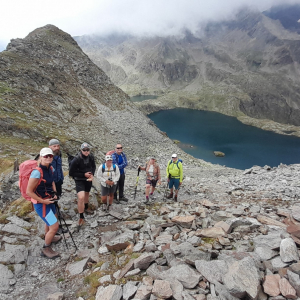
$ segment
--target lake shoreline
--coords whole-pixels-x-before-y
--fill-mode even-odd
[[[256,119],[248,116],[239,111],[226,110],[220,109],[215,109],[207,107],[197,107],[194,105],[192,105],[192,102],[186,99],[181,99],[177,101],[172,102],[164,97],[167,95],[163,95],[154,100],[146,100],[139,102],[134,102],[138,107],[141,110],[147,115],[149,115],[152,113],[164,110],[179,108],[187,108],[195,110],[204,111],[217,112],[229,116],[234,117],[243,124],[259,128],[263,130],[277,133],[283,135],[300,137],[300,126],[279,123],[268,119]]]

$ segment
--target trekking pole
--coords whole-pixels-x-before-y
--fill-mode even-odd
[[[68,232],[71,238],[75,248],[77,249],[75,250],[78,250],[77,246],[73,238],[72,234],[69,229],[67,224],[60,211],[60,209],[57,202],[59,201],[55,201],[55,205],[57,209],[57,213],[61,227],[62,225],[61,219],[62,220],[63,220]],[[64,231],[62,230],[64,240],[67,248],[68,248],[66,241],[65,234],[64,236]],[[63,227],[62,228],[63,230]]]
[[[139,178],[140,168],[139,166],[138,171],[137,178],[135,187],[134,196],[134,200],[136,197],[136,195]]]

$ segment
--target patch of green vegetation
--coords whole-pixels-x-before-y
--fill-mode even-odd
[[[10,271],[13,272],[14,272],[14,265],[9,265],[7,266]]]
[[[8,223],[7,219],[8,215],[6,214],[4,214],[0,213],[0,224],[7,224]]]
[[[205,237],[201,238],[204,243],[212,244],[217,240],[214,238]]]
[[[62,282],[66,279],[60,277],[60,278],[57,279],[57,283]]]
[[[32,211],[32,203],[22,197],[20,197],[20,198],[11,203],[9,210],[16,215],[21,218],[29,215]]]
[[[3,94],[9,92],[14,92],[14,90],[8,86],[5,82],[0,82],[0,94]]]

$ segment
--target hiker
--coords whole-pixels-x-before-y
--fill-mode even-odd
[[[106,155],[105,158],[105,163],[101,165],[100,166],[97,173],[97,177],[100,181],[101,185],[101,199],[104,206],[105,208],[105,202],[107,205],[107,196],[109,199],[108,206],[106,206],[106,210],[109,210],[109,207],[112,205],[115,191],[117,186],[118,181],[120,177],[120,172],[118,166],[113,164],[113,159],[111,155]]]
[[[173,198],[173,187],[175,187],[175,193],[174,200],[177,201],[179,187],[182,183],[183,177],[183,171],[182,164],[178,159],[177,154],[172,154],[172,158],[171,159],[168,163],[166,170],[168,181],[170,192],[171,193],[167,196],[168,200]]]
[[[55,139],[51,139],[49,142],[49,148],[52,149],[54,157],[53,158],[52,165],[54,169],[54,181],[56,186],[57,196],[60,197],[62,193],[62,186],[64,178],[63,172],[62,169],[62,161],[61,157],[62,155],[60,149],[60,144],[59,140]]]
[[[116,203],[120,203],[120,201],[123,201],[128,202],[128,200],[124,195],[125,174],[125,170],[124,170],[128,163],[127,164],[127,159],[125,153],[123,152],[123,148],[121,144],[117,144],[115,150],[115,151],[112,155],[113,160],[113,164],[117,165],[119,169],[120,173],[120,177],[114,194],[114,198],[116,201]],[[117,191],[119,191],[119,192],[119,202],[117,198]]]
[[[140,170],[145,170],[146,172],[146,188],[145,192],[146,198],[146,202],[150,201],[149,200],[149,191],[150,193],[150,197],[152,197],[156,187],[157,181],[160,185],[161,183],[160,168],[156,161],[154,156],[152,156],[149,161],[149,162],[146,163],[145,167],[143,167],[139,166]],[[150,186],[151,188],[151,193],[150,190]]]
[[[77,196],[78,196],[77,205],[78,205],[79,221],[77,227],[78,232],[85,222],[84,216],[84,212],[88,214],[92,214],[93,212],[88,206],[89,198],[89,194],[92,186],[92,182],[96,168],[95,161],[93,156],[90,152],[91,146],[87,143],[83,143],[81,146],[81,150],[79,154],[75,156],[71,163],[69,171],[69,175],[73,177],[75,181]]]
[[[54,171],[51,165],[53,158],[53,151],[49,148],[44,148],[40,150],[39,165],[37,164],[41,169],[43,173],[43,180],[38,185],[41,174],[39,170],[35,169],[32,171],[29,179],[26,192],[29,197],[31,197],[31,201],[35,210],[37,213],[45,223],[45,243],[42,249],[41,255],[51,259],[59,256],[59,253],[55,252],[51,247],[51,243],[57,243],[61,238],[61,236],[55,236],[56,233],[59,227],[56,214],[56,208],[54,202],[55,199],[57,199],[56,192],[56,187],[54,181]]]

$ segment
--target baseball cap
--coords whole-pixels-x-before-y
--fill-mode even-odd
[[[60,145],[60,143],[58,139],[51,139],[49,142],[49,146],[56,145]]]
[[[105,161],[112,160],[113,160],[111,155],[106,155],[105,157]]]
[[[172,158],[177,158],[177,154],[172,154]]]
[[[91,146],[87,143],[86,142],[81,145],[81,150],[87,148],[91,148]]]
[[[40,156],[42,157],[46,155],[51,154],[53,155],[53,153],[52,149],[48,148],[42,148],[40,151]]]

